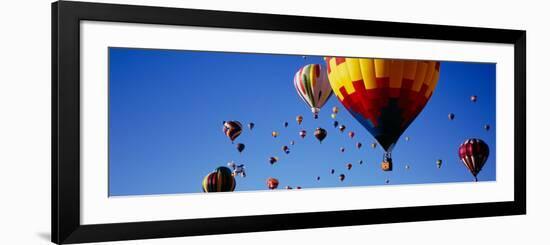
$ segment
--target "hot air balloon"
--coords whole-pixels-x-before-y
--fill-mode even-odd
[[[359,164],[362,165],[363,164],[363,160],[359,160]]]
[[[202,190],[207,193],[212,192],[231,192],[235,190],[236,184],[235,178],[233,177],[231,169],[227,167],[221,166],[223,167],[219,167],[212,172],[205,176],[202,183]]]
[[[240,165],[235,164],[232,160],[232,162],[229,162],[228,165],[232,170],[233,168],[232,176],[235,176],[240,175],[242,177],[246,177],[246,174],[244,164],[238,164]]]
[[[355,135],[356,134],[352,131],[351,130],[348,134],[350,138],[353,138]]]
[[[344,147],[340,147],[340,152],[342,152],[342,154],[345,150],[345,148]]]
[[[321,128],[317,128],[314,133],[314,136],[318,139],[321,144],[323,140],[324,140],[327,135],[327,131],[325,129]]]
[[[270,157],[269,159],[269,163],[272,165],[276,163],[278,161],[278,157]]]
[[[314,114],[314,118],[318,118],[318,114],[321,108],[332,95],[332,91],[331,87],[327,78],[327,74],[324,68],[319,64],[310,64],[303,67],[297,71],[294,77],[294,85],[298,94],[305,103],[310,107],[313,114]]]
[[[320,180],[320,176],[317,176],[316,180],[319,181]]]
[[[477,96],[476,95],[472,95],[470,98],[470,99],[472,102],[476,102],[477,100]]]
[[[468,169],[473,176],[475,181],[477,182],[477,175],[482,169],[489,155],[489,147],[483,140],[479,139],[472,138],[467,140],[459,146],[459,157],[464,164]]]
[[[236,121],[226,121],[223,125],[223,131],[224,133],[232,142],[241,134],[242,130],[242,126],[240,122]]]
[[[441,168],[442,164],[442,160],[440,159],[439,158],[436,162],[437,168]]]
[[[405,141],[409,141],[410,139],[410,137],[406,136],[405,139]]]
[[[454,120],[455,116],[453,113],[449,113],[448,115],[448,119],[450,120]]]
[[[285,189],[290,190],[292,190],[292,187],[288,186],[285,186]]]
[[[238,143],[236,146],[236,148],[239,152],[240,153],[245,149],[245,145],[241,143]]]
[[[344,125],[340,125],[339,128],[340,132],[344,132],[346,128],[346,126]]]
[[[344,174],[340,174],[339,176],[339,180],[342,181],[345,179],[345,175]]]
[[[273,135],[271,136],[275,138],[280,134],[278,132],[274,131],[273,131],[271,135]]]
[[[333,113],[332,112],[331,117],[332,119],[336,119],[337,114]]]
[[[292,139],[290,142],[291,145],[294,145],[295,143],[294,139],[293,141]]]
[[[299,133],[299,135],[302,139],[305,138],[306,134],[306,131],[305,130],[301,130]]]
[[[385,181],[385,184],[389,184],[390,182],[389,178],[388,180],[387,178]]]
[[[331,169],[331,174],[334,174],[335,172],[335,170],[333,169]]]
[[[350,164],[349,162],[346,166],[348,170],[351,170],[352,166],[351,162]]]
[[[248,124],[248,128],[251,130],[254,128],[255,124],[251,122]]]
[[[410,169],[410,166],[409,165],[405,165],[405,169],[408,170]]]
[[[269,189],[272,190],[277,188],[279,184],[279,183],[278,179],[270,177],[271,178],[268,178],[266,182]]]
[[[302,189],[302,187],[301,186],[297,186],[296,189]]]
[[[372,149],[376,148],[377,144],[378,143],[372,143],[371,146],[371,148],[374,148]]]
[[[289,147],[285,145],[285,146],[282,147],[282,150],[287,154],[289,154],[290,150],[289,152]]]
[[[373,136],[385,151],[383,161],[392,164],[391,152],[395,144],[401,135],[419,114],[430,98],[439,79],[440,62],[432,61],[383,59],[329,57],[325,57],[328,75],[331,86],[338,99],[342,104]]]
[[[357,142],[356,145],[356,146],[359,150],[362,146],[362,143],[361,142]]]
[[[339,108],[336,106],[335,105],[332,109],[332,113],[337,114],[339,112]]]
[[[333,125],[335,128],[338,127],[339,124],[338,121],[334,121],[333,124]]]
[[[284,122],[284,126],[285,128],[288,127],[288,122]]]
[[[485,124],[484,127],[485,130],[488,131],[490,130],[490,125],[489,124]]]
[[[303,120],[303,116],[300,115],[299,114],[296,118],[297,123],[298,123],[300,126]]]

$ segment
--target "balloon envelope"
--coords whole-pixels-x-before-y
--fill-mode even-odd
[[[237,150],[240,152],[241,152],[245,149],[245,145],[241,143],[240,143],[236,145]]]
[[[228,168],[223,166],[219,167],[212,172],[205,176],[202,183],[202,188],[203,192],[230,192],[235,190],[236,184],[235,178],[232,175],[232,171]]]
[[[276,189],[278,187],[279,183],[278,179],[270,177],[271,178],[268,178],[266,182],[267,182],[267,185],[269,189]]]
[[[241,134],[242,130],[242,126],[240,122],[236,121],[226,121],[223,125],[223,131],[226,136],[232,141],[233,141]]]
[[[376,139],[386,152],[391,151],[396,141],[422,110],[432,95],[439,78],[440,62],[431,61],[386,59],[352,58],[334,57],[325,57],[329,81],[338,99],[344,106]]]
[[[322,142],[325,139],[327,135],[327,131],[325,129],[321,128],[317,128],[314,133],[314,136],[320,141],[318,142]]]
[[[489,147],[484,141],[480,139],[473,138],[467,140],[459,146],[459,157],[463,163],[470,172],[474,177],[477,182],[477,176],[483,167],[489,155]]]
[[[322,106],[323,106],[333,93],[327,77],[327,74],[324,68],[319,64],[308,64],[297,71],[294,77],[293,83],[297,92],[300,97],[310,108],[316,119]]]

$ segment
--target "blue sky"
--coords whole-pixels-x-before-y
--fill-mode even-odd
[[[395,169],[391,172],[384,172],[380,168],[383,151],[380,147],[373,149],[369,146],[374,140],[364,128],[351,116],[333,95],[323,108],[317,120],[313,119],[310,110],[297,94],[292,82],[295,72],[302,66],[309,63],[324,64],[322,57],[282,55],[111,48],[109,52],[109,195],[139,195],[201,192],[201,183],[204,176],[219,166],[225,166],[231,161],[245,165],[247,178],[236,177],[236,191],[249,190],[266,190],[266,179],[272,176],[280,180],[280,188],[286,186],[309,188],[384,185],[387,178],[391,185],[472,181],[473,178],[458,158],[458,147],[465,139],[474,137],[482,139],[489,145],[491,152],[486,164],[478,176],[479,181],[495,181],[495,158],[496,64],[453,62],[442,62],[440,79],[432,97],[424,109],[402,136],[392,153]],[[235,143],[244,143],[247,148],[240,154],[222,131],[223,120],[239,120],[245,128]],[[336,120],[348,127],[343,134],[332,126],[331,109],[334,105],[341,108]],[[328,130],[328,137],[320,144],[312,135],[317,126]],[[270,156],[279,156],[279,162],[272,166],[268,161]],[[297,125],[295,118],[298,114],[304,117],[303,125]],[[305,140],[299,137],[298,132],[304,128],[307,132]],[[286,154],[280,149],[284,145],[290,146],[290,154]],[[436,167],[436,159],[443,159],[442,169]],[[470,94],[479,96],[476,103],[470,102]],[[256,123],[252,132],[245,126],[250,122]],[[355,132],[355,139],[350,139],[346,133],[350,130]],[[340,173],[347,175],[344,182],[337,180]],[[447,115],[452,112],[456,117],[454,121],[448,120]],[[279,137],[273,139],[271,131],[279,131]],[[484,124],[491,124],[489,132],[483,129]],[[345,169],[348,162],[354,164],[351,170]],[[356,142],[362,142],[362,149],[355,148]],[[339,152],[339,147],[345,147],[345,153]],[[290,122],[287,129],[283,125],[285,121]],[[331,169],[337,170],[334,175],[329,174]],[[291,140],[297,143],[293,146],[289,145]],[[405,136],[411,137],[409,141],[404,140]]]

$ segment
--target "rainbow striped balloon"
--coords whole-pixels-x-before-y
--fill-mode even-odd
[[[308,64],[297,71],[294,77],[293,82],[296,90],[301,99],[310,107],[313,114],[316,119],[320,110],[332,94],[332,90],[326,75],[325,69],[321,65],[317,64]]]

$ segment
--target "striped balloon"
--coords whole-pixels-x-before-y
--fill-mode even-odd
[[[207,193],[212,192],[231,192],[235,190],[236,184],[236,179],[232,176],[232,172],[229,168],[221,166],[217,168],[217,169],[204,177],[202,184],[202,190]]]
[[[313,114],[316,119],[321,108],[326,102],[332,94],[332,90],[328,81],[326,73],[324,68],[319,64],[310,64],[303,67],[297,71],[294,77],[294,85],[297,92],[303,101],[310,107]]]
[[[459,146],[459,157],[463,163],[468,169],[474,177],[475,181],[477,181],[477,176],[483,167],[489,155],[489,148],[487,144],[483,140],[479,139],[472,138],[467,140]]]
[[[401,135],[419,114],[430,98],[439,79],[440,62],[433,61],[357,58],[331,57],[325,57],[330,85],[341,103],[376,139],[385,151],[384,162],[391,164],[391,150]]]
[[[223,131],[224,133],[232,142],[241,134],[242,130],[242,126],[240,122],[238,121],[226,121],[223,126]]]

